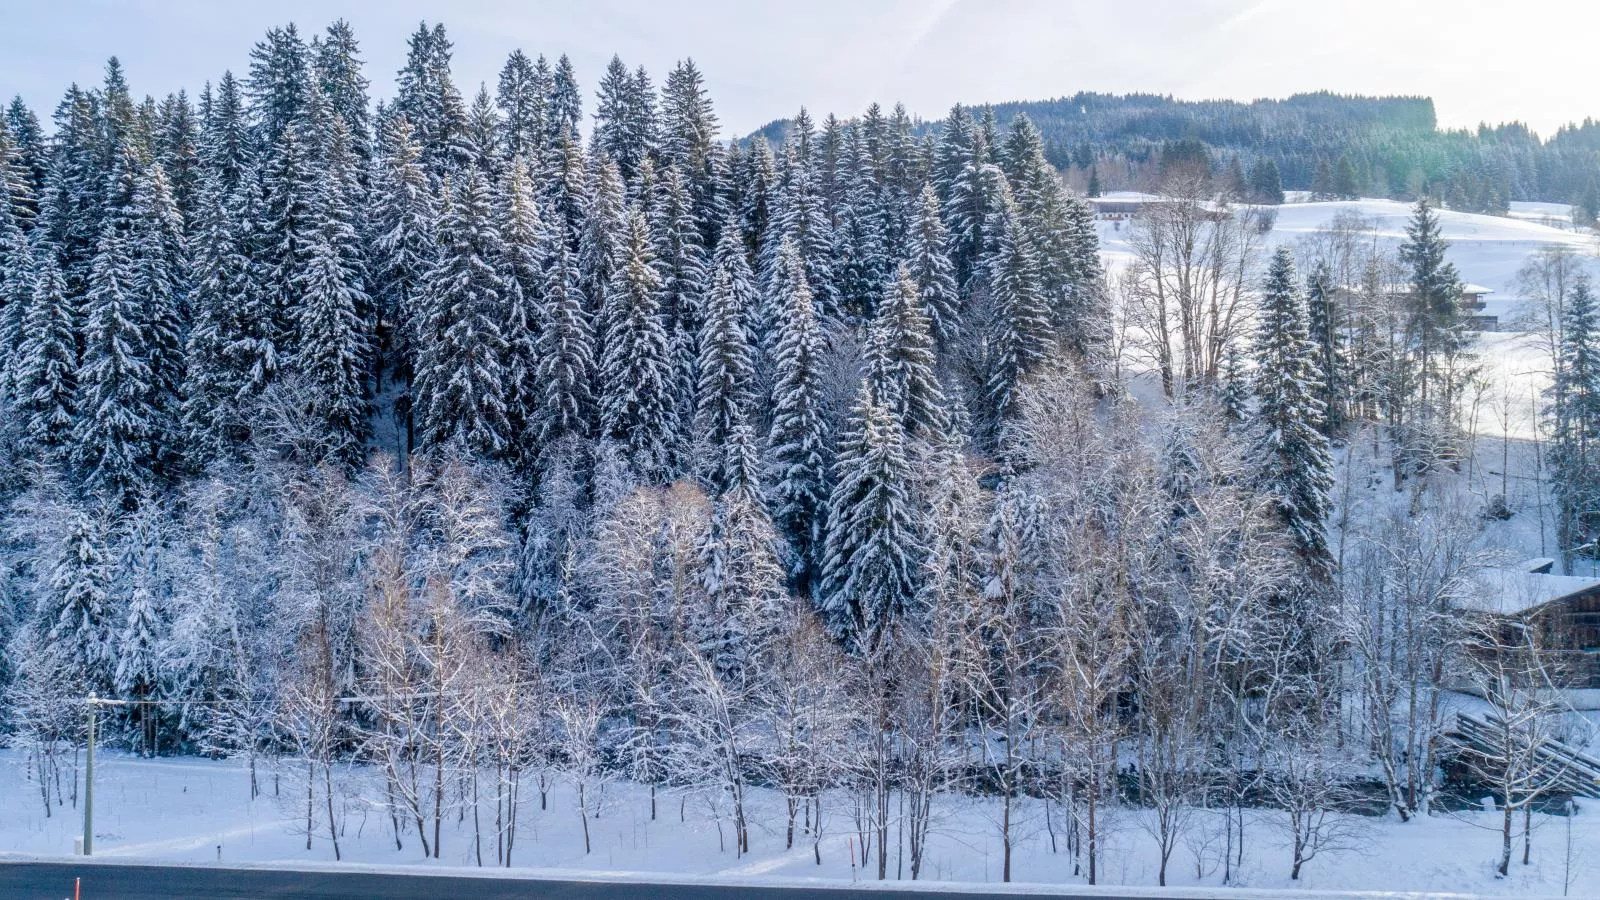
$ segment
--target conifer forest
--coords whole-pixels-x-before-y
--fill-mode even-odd
[[[1203,832],[1228,872],[1267,841],[1291,846],[1292,879],[1350,845],[1362,816],[1422,821],[1452,803],[1463,766],[1505,803],[1484,843],[1504,873],[1522,851],[1524,814],[1560,790],[1538,753],[1463,753],[1444,696],[1475,683],[1507,736],[1570,725],[1549,693],[1514,688],[1550,676],[1544,655],[1461,611],[1495,559],[1479,537],[1509,501],[1450,489],[1476,453],[1477,354],[1439,217],[1546,192],[1568,201],[1600,170],[1566,131],[1538,178],[1494,162],[1412,178],[1402,133],[1433,116],[1404,97],[1377,109],[1421,118],[1323,153],[1168,139],[1138,149],[1028,118],[1036,106],[960,107],[926,122],[891,101],[832,116],[802,109],[750,137],[726,134],[692,60],[654,74],[614,58],[596,85],[579,85],[570,60],[511,52],[494,84],[457,85],[445,26],[418,27],[392,97],[375,97],[356,34],[342,19],[323,29],[272,28],[229,73],[164,98],[143,96],[117,60],[45,111],[12,101],[0,121],[0,733],[34,793],[3,801],[71,815],[88,697],[99,698],[101,748],[144,757],[224,757],[248,765],[252,791],[279,795],[304,840],[338,858],[357,804],[405,856],[448,859],[465,826],[484,865],[511,865],[517,824],[556,782],[574,789],[585,848],[617,782],[646,793],[650,817],[684,817],[683,795],[702,797],[730,856],[760,844],[828,853],[824,833],[849,831],[865,878],[927,878],[925,852],[955,797],[992,803],[996,880],[1011,880],[1017,842],[1047,840],[1088,884],[1107,881],[1106,823],[1136,809],[1166,884]],[[1578,262],[1550,253],[1538,271],[1561,291],[1546,333],[1556,381],[1538,401],[1560,572],[1593,555],[1600,528],[1600,310]],[[1266,242],[1286,183],[1411,203],[1399,249],[1383,250],[1350,219],[1294,247]],[[1087,195],[1115,177],[1167,198],[1115,227],[1130,249],[1111,270]]]

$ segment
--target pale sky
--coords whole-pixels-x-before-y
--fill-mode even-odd
[[[1600,2],[1576,0],[793,0],[771,3],[760,0],[273,0],[0,0],[0,95],[21,94],[45,120],[68,83],[98,84],[106,57],[120,56],[136,96],[198,88],[227,68],[242,76],[251,46],[269,26],[294,21],[307,37],[341,15],[354,25],[377,97],[390,96],[408,36],[420,20],[443,21],[454,42],[456,82],[469,98],[481,80],[490,84],[511,49],[573,58],[590,115],[596,82],[611,54],[647,68],[658,86],[675,60],[692,56],[704,73],[726,136],[740,135],[805,105],[817,114],[857,115],[870,101],[903,101],[914,115],[940,118],[951,104],[1047,98],[1084,90],[1165,93],[1184,99],[1279,97],[1307,90],[1432,96],[1443,126],[1521,120],[1546,136],[1562,123],[1600,115]]]

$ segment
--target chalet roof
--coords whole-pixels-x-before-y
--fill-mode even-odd
[[[1487,568],[1478,574],[1472,585],[1457,597],[1457,604],[1462,608],[1481,612],[1515,615],[1600,585],[1600,578],[1545,574],[1521,570],[1500,568]]]
[[[1463,293],[1467,294],[1476,295],[1495,293],[1492,289],[1481,285],[1470,283],[1463,285]]]

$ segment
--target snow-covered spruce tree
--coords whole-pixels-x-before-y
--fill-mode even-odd
[[[364,170],[371,158],[372,128],[368,90],[370,81],[362,74],[363,62],[354,32],[347,20],[337,19],[328,26],[321,41],[313,43],[312,74],[315,85],[326,98],[331,113],[342,119],[349,130],[350,149]]]
[[[237,305],[231,300],[249,287],[250,261],[246,249],[234,241],[234,226],[217,175],[209,169],[203,174],[196,211],[197,222],[190,243],[194,258],[190,274],[194,284],[190,295],[191,326],[183,348],[185,369],[179,417],[189,463],[199,470],[229,447],[228,421],[237,419],[230,410],[244,377],[232,371],[227,354]]]
[[[283,136],[295,123],[304,121],[304,111],[312,93],[311,74],[307,48],[293,23],[286,26],[270,28],[265,37],[252,48],[250,68],[245,87],[250,103],[256,143],[268,156],[275,156],[284,151]]]
[[[114,652],[115,659],[114,686],[119,697],[148,701],[156,699],[163,687],[163,652],[167,641],[164,605],[167,588],[162,570],[162,541],[159,503],[146,499],[128,520],[121,542],[117,584],[125,612],[115,637]],[[146,755],[153,755],[157,749],[159,712],[146,703],[131,710],[129,718],[139,723],[138,749]]]
[[[1306,282],[1305,296],[1308,312],[1309,337],[1317,351],[1317,398],[1324,406],[1322,431],[1331,437],[1343,433],[1345,418],[1347,364],[1344,334],[1335,309],[1333,276],[1325,261],[1320,261]]]
[[[984,276],[991,307],[983,402],[983,426],[990,441],[998,441],[1002,427],[1011,414],[1020,382],[1047,358],[1053,338],[1049,307],[1041,291],[1036,255],[1013,205],[1002,191],[1001,210],[992,225],[997,243],[995,253],[988,260]]]
[[[659,310],[659,275],[654,271],[648,231],[642,215],[636,212],[628,217],[618,266],[606,293],[610,309],[599,370],[601,434],[622,446],[636,475],[648,484],[669,481],[678,467],[671,451],[678,424],[667,335]]]
[[[772,425],[768,440],[773,471],[771,505],[775,521],[791,545],[789,573],[797,592],[808,597],[818,574],[828,499],[828,428],[823,406],[824,339],[800,259],[792,244],[785,242],[779,249],[779,263],[791,275],[779,281],[788,293],[772,299],[778,313],[774,350],[774,385],[771,399]]]
[[[722,452],[723,470],[717,479],[723,488],[714,501],[710,525],[699,547],[708,616],[703,617],[702,648],[709,644],[719,675],[737,684],[753,677],[748,667],[778,621],[778,611],[784,598],[783,572],[777,557],[777,537],[762,496],[756,438],[749,426],[740,423],[731,429]]]
[[[958,319],[958,295],[953,266],[946,252],[948,237],[941,215],[938,198],[931,183],[924,185],[919,201],[916,217],[910,231],[907,262],[932,332],[941,348],[951,346],[957,337]]]
[[[1402,262],[1409,268],[1410,281],[1405,322],[1406,342],[1417,364],[1416,410],[1407,435],[1401,436],[1412,464],[1420,471],[1455,455],[1456,402],[1466,383],[1468,367],[1463,364],[1471,340],[1461,308],[1462,283],[1453,264],[1444,257],[1449,243],[1442,238],[1438,215],[1426,198],[1418,202],[1399,251]]]
[[[22,428],[31,444],[51,459],[64,450],[71,434],[75,409],[76,375],[78,364],[76,312],[66,293],[65,279],[51,251],[42,248],[36,255],[31,294],[27,299],[22,318],[21,341],[8,364],[8,381],[16,411],[23,417]]]
[[[589,308],[598,314],[597,336],[603,348],[618,308],[609,294],[615,275],[622,263],[629,213],[623,192],[624,187],[618,165],[595,152],[591,155],[587,191],[588,204],[583,214],[577,261],[580,280]]]
[[[708,286],[708,266],[700,228],[694,214],[694,205],[684,178],[676,167],[668,166],[662,172],[657,183],[657,197],[651,208],[655,264],[661,280],[661,312],[668,331],[680,422],[687,425],[693,423],[696,382],[697,339],[701,325],[703,295]]]
[[[136,184],[133,200],[130,246],[135,258],[133,283],[152,391],[154,459],[162,470],[168,469],[181,450],[181,436],[178,426],[179,401],[183,372],[183,352],[184,310],[187,305],[188,252],[184,237],[184,225],[159,164],[145,167]]]
[[[76,404],[78,415],[73,431],[74,460],[88,490],[99,493],[115,504],[129,505],[153,480],[157,430],[157,390],[148,361],[147,340],[135,285],[136,267],[129,241],[108,220],[89,278],[89,291],[84,299],[85,317],[82,355],[76,377],[79,392]]]
[[[784,151],[772,221],[761,252],[763,282],[769,284],[778,271],[776,253],[783,239],[790,240],[802,261],[808,285],[823,318],[836,317],[842,310],[833,264],[836,255],[834,234],[819,181],[819,163],[812,155],[811,146],[813,134],[810,118],[803,108],[794,121]]]
[[[1292,253],[1281,247],[1274,254],[1263,289],[1259,326],[1253,350],[1255,365],[1254,385],[1258,403],[1255,421],[1259,434],[1255,455],[1260,469],[1260,487],[1275,498],[1277,510],[1304,560],[1316,573],[1325,573],[1331,564],[1327,546],[1326,519],[1331,507],[1330,492],[1333,485],[1333,466],[1326,437],[1319,429],[1324,411],[1317,395],[1320,382],[1316,348],[1309,339],[1304,302],[1298,287]]]
[[[751,351],[743,323],[742,298],[734,283],[741,275],[720,264],[713,276],[713,284],[705,299],[703,324],[699,338],[698,383],[694,424],[697,470],[713,487],[724,488],[721,479],[726,470],[723,459],[733,429],[747,425],[753,400]],[[725,237],[724,242],[733,242],[742,260],[742,247],[735,237]]]
[[[835,235],[836,257],[835,274],[844,310],[856,320],[864,320],[872,315],[891,270],[884,241],[885,211],[874,161],[857,127],[849,128],[835,176],[841,197],[836,205],[839,220]]]
[[[906,435],[931,442],[944,435],[950,426],[945,397],[935,372],[936,359],[929,321],[908,269],[902,265],[878,306],[878,315],[871,325],[866,364],[875,397],[899,418]]]
[[[37,227],[45,231],[48,241],[58,253],[70,296],[81,297],[86,291],[89,274],[98,244],[103,205],[103,187],[108,172],[101,167],[95,144],[99,133],[94,104],[89,93],[73,87],[65,95],[56,114],[55,147],[43,189]]]
[[[742,158],[740,167],[734,173],[737,194],[734,209],[741,232],[747,247],[753,252],[760,253],[765,245],[770,225],[774,218],[775,194],[777,187],[777,177],[771,145],[763,139],[754,142]]]
[[[45,651],[57,659],[56,671],[76,680],[80,688],[107,696],[114,696],[116,655],[114,636],[119,625],[110,606],[111,570],[108,530],[103,517],[88,511],[75,511],[37,606],[38,627],[45,638]]]
[[[574,258],[558,228],[548,227],[544,233],[542,246],[544,261],[542,300],[537,335],[535,382],[541,390],[533,420],[542,452],[567,437],[587,437],[592,433],[595,421],[595,400],[592,388],[596,361],[592,320],[584,302]]]
[[[638,174],[641,165],[654,148],[654,98],[641,68],[637,78],[615,54],[599,83],[592,142],[594,147],[617,164],[623,180],[631,184]]]
[[[834,485],[830,496],[818,603],[831,632],[860,652],[875,652],[887,631],[916,601],[920,548],[915,512],[909,496],[910,474],[904,430],[891,409],[874,399],[869,383],[863,382],[849,421],[849,429],[841,439],[834,468]]]
[[[545,160],[543,152],[547,130],[547,99],[549,68],[542,56],[536,65],[521,49],[516,49],[508,57],[499,74],[496,99],[501,118],[499,151],[507,162],[519,159],[525,160],[537,170],[542,171]]]
[[[269,328],[263,330],[267,342],[256,349],[257,367],[264,369],[294,354],[292,323],[300,297],[297,284],[309,267],[321,222],[317,206],[321,199],[318,168],[323,162],[316,158],[312,129],[291,121],[281,134],[262,175],[264,197],[259,206],[255,230],[258,240],[255,258],[262,311],[271,317]]]
[[[315,204],[316,225],[307,266],[293,282],[300,298],[294,310],[295,342],[294,368],[310,389],[310,416],[322,429],[322,457],[351,467],[363,460],[369,428],[367,387],[370,347],[367,329],[361,313],[368,303],[363,267],[345,180],[354,167],[348,132],[341,119],[334,118],[327,161],[318,182]]]
[[[386,368],[403,384],[413,378],[422,318],[425,280],[434,263],[436,215],[435,200],[422,159],[422,151],[410,122],[400,113],[384,121],[382,146],[386,149],[375,161],[367,223],[370,233],[370,260],[377,343],[377,387],[381,389]]]
[[[1600,517],[1593,512],[1600,497],[1600,318],[1589,279],[1581,278],[1573,285],[1564,308],[1560,346],[1562,362],[1551,390],[1554,406],[1561,414],[1554,417],[1556,428],[1549,453],[1553,474],[1551,482],[1557,505],[1557,539],[1567,563],[1564,568],[1571,572],[1571,557],[1577,547],[1591,543],[1600,527]]]
[[[512,437],[507,413],[506,344],[503,330],[507,287],[497,264],[506,255],[501,235],[493,220],[488,187],[479,173],[471,169],[460,184],[447,179],[450,189],[440,216],[438,259],[427,280],[427,301],[430,343],[423,346],[417,376],[417,394],[423,444],[459,443],[476,453],[496,457],[506,453]]]
[[[537,379],[539,329],[544,305],[544,275],[541,251],[545,247],[544,226],[537,204],[530,167],[521,157],[511,160],[501,232],[504,257],[499,262],[505,287],[504,318],[501,330],[505,345],[504,373],[507,417],[510,428],[512,455],[523,462],[530,462],[535,449],[531,442],[543,391]]]

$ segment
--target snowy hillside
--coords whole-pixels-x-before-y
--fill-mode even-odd
[[[1465,281],[1491,288],[1488,312],[1506,318],[1517,295],[1516,274],[1532,255],[1549,246],[1566,246],[1591,257],[1597,248],[1595,235],[1558,228],[1542,220],[1570,223],[1570,214],[1565,204],[1514,203],[1511,218],[1447,210],[1438,211],[1444,236],[1451,244],[1447,255]],[[1375,223],[1379,239],[1392,248],[1403,242],[1405,226],[1413,211],[1413,205],[1395,200],[1365,198],[1353,201],[1288,203],[1277,207],[1277,219],[1267,241],[1272,245],[1294,245],[1343,213],[1354,213]],[[1096,223],[1107,265],[1118,265],[1130,257],[1127,222],[1103,221]]]

